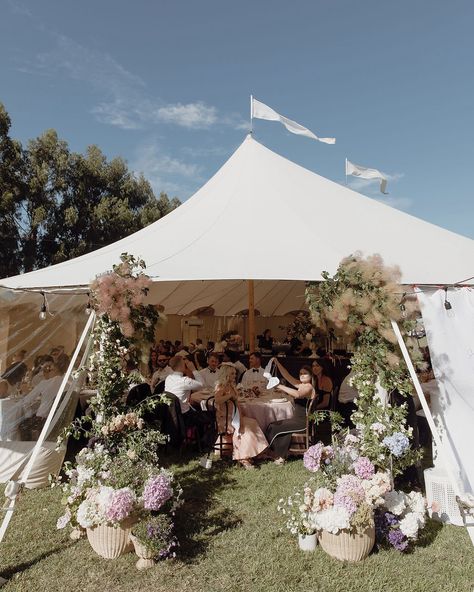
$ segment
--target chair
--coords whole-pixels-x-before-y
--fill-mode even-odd
[[[219,411],[216,407],[215,397],[211,397],[206,400],[206,410],[211,413],[212,413],[215,419],[214,428],[216,435],[216,439],[214,444],[211,449],[218,454],[221,458],[227,456],[232,456],[233,447],[232,434],[228,433],[231,427],[232,418],[234,413],[234,403],[230,401],[226,401],[220,404],[219,405]]]
[[[170,401],[170,405],[164,405],[162,411],[162,430],[169,438],[169,444],[174,447],[182,449],[185,445],[197,443],[199,451],[201,450],[198,429],[194,426],[186,426],[183,415],[181,411],[181,406],[179,398],[172,393],[164,392],[164,394]]]
[[[290,445],[288,452],[289,455],[301,455],[305,453],[309,447],[319,441],[327,445],[331,443],[332,435],[332,428],[330,418],[325,419],[319,422],[316,427],[314,421],[309,417],[314,413],[318,411],[328,410],[332,410],[332,406],[334,398],[334,391],[331,391],[330,398],[326,409],[317,408],[318,399],[316,398],[309,400],[306,407],[306,424],[305,429],[292,434]]]

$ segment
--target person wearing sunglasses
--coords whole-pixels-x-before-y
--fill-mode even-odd
[[[170,356],[164,353],[159,353],[156,360],[157,368],[153,374],[151,378],[150,385],[152,393],[159,382],[161,382],[174,371],[172,369],[169,365]]]

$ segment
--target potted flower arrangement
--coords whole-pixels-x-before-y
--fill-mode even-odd
[[[132,532],[130,537],[135,549],[136,554],[139,558],[136,564],[137,569],[141,570],[151,567],[155,564],[156,559],[163,559],[175,556],[175,549],[178,543],[173,531],[173,523],[171,517],[165,514],[159,514],[146,516],[137,524],[133,527]]]
[[[400,542],[396,549],[403,550],[409,545],[403,546],[402,542],[416,540],[419,530],[425,525],[426,500],[417,492],[405,493],[393,491],[392,478],[390,471],[378,466],[361,452],[363,441],[358,437],[349,433],[343,438],[334,438],[332,446],[325,446],[320,442],[308,449],[304,456],[304,466],[315,475],[312,482],[307,487],[307,499],[312,501],[306,516],[309,527],[318,533],[318,539],[322,548],[329,554],[340,560],[359,561],[365,558],[370,552],[375,542],[376,532],[380,542],[396,540]],[[404,538],[389,532],[397,529],[401,532]]]
[[[314,490],[307,484],[305,484],[302,492],[295,488],[294,494],[285,499],[280,498],[277,509],[286,518],[286,526],[291,533],[298,536],[298,543],[301,550],[306,551],[315,551],[317,542],[316,530],[311,519],[311,515],[314,499]]]

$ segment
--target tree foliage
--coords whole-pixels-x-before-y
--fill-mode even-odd
[[[156,197],[148,181],[141,175],[137,176],[129,170],[126,162],[121,157],[108,160],[97,145],[89,146],[84,154],[71,152],[66,141],[60,139],[55,130],[47,130],[37,138],[29,141],[26,148],[10,137],[11,119],[0,102],[0,278],[61,262],[110,244],[161,218],[181,203],[176,197],[170,200],[164,192]]]

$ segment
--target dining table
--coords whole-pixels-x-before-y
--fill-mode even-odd
[[[257,395],[251,391],[246,391],[242,393],[238,400],[240,409],[244,416],[252,418],[256,420],[262,430],[265,431],[269,424],[275,421],[283,420],[292,418],[294,413],[294,406],[293,399],[277,389],[271,389],[262,391]],[[202,389],[191,394],[190,403],[198,409],[203,405],[204,410],[205,401],[213,395],[214,391],[210,389]]]

